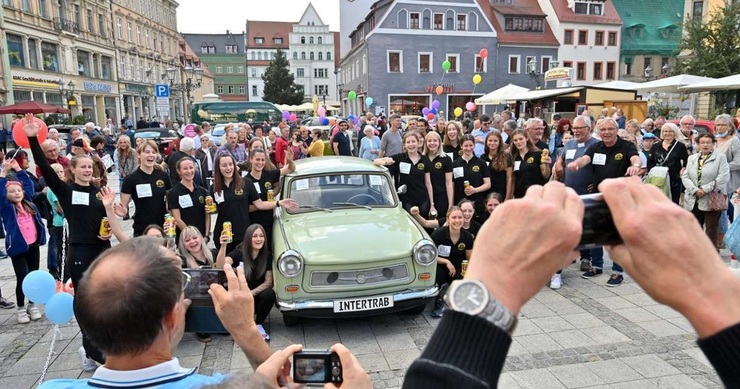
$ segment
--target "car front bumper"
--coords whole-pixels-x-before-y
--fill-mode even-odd
[[[334,313],[334,299],[325,300],[283,301],[278,300],[276,304],[280,311],[285,315],[317,318],[340,317],[357,317],[368,316],[392,312],[397,312],[413,308],[426,303],[436,297],[439,293],[439,289],[436,285],[431,287],[422,289],[411,289],[392,294],[394,303],[393,307],[380,309],[339,313]],[[357,296],[357,298],[368,298],[374,296]]]

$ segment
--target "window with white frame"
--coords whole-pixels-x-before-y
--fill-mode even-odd
[[[444,28],[444,14],[440,13],[435,13],[433,16],[433,29],[438,30],[443,30]]]
[[[239,94],[243,94],[247,93],[245,91],[245,85],[239,85]]]
[[[128,41],[131,43],[133,43],[133,26],[131,21],[128,21],[128,29],[127,27],[128,35]]]
[[[449,61],[450,65],[450,69],[447,71],[450,73],[455,73],[459,72],[460,59],[460,55],[458,54],[446,54],[446,60]]]
[[[217,65],[216,68],[216,73],[222,73],[222,65]]]
[[[409,15],[410,22],[409,23],[409,28],[412,29],[419,29],[420,27],[420,13],[416,12],[411,12]]]
[[[457,14],[457,22],[456,29],[460,31],[464,31],[467,30],[467,15],[465,14]]]
[[[234,86],[232,85],[228,85],[227,88],[228,92],[226,93],[230,94],[234,94]]]
[[[487,58],[482,58],[477,53],[474,57],[475,61],[474,62],[475,65],[474,72],[479,73],[486,73],[487,71]]]
[[[433,53],[429,52],[420,52],[418,59],[419,64],[418,73],[433,73]]]
[[[119,35],[119,39],[124,39],[123,27],[122,18],[118,17],[117,20],[117,26]]]
[[[402,51],[390,51],[390,49],[387,53],[387,72],[392,73],[403,73],[402,58]]]
[[[604,13],[604,6],[605,0],[576,0],[573,9],[574,13],[578,14],[597,15],[602,16]]]
[[[233,65],[228,65],[226,69],[226,73],[230,73],[229,74],[233,73]]]
[[[121,53],[120,64],[121,75],[123,79],[127,79],[127,68],[126,55]]]
[[[297,68],[296,71],[296,77],[301,78],[305,77],[305,69],[303,68]]]
[[[509,60],[508,73],[511,74],[519,74],[520,72],[520,56],[518,55],[509,55]]]
[[[237,66],[237,73],[239,74],[243,74],[244,72],[244,67],[242,66]]]
[[[550,68],[552,57],[548,56],[542,56],[541,59],[541,68],[540,72],[542,73],[546,72],[551,69]]]
[[[217,85],[216,88],[217,93],[219,94],[223,94],[223,90],[224,90],[222,85]]]
[[[251,67],[251,77],[257,77],[257,69],[253,67],[252,69]]]
[[[256,85],[252,85],[251,90],[252,88],[252,96],[258,96],[258,87]]]

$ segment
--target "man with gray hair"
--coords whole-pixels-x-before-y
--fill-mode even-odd
[[[680,128],[681,133],[688,139],[683,143],[685,143],[690,153],[695,149],[693,142],[694,134],[694,129],[696,122],[692,115],[685,115],[679,120]]]
[[[549,145],[542,140],[544,133],[544,123],[541,119],[537,118],[530,118],[525,123],[525,129],[527,133],[529,138],[536,147],[541,150],[549,149]]]
[[[502,136],[504,132],[507,136],[507,138],[504,143],[510,144],[511,140],[511,136],[514,130],[518,129],[518,125],[516,121],[511,119],[506,121],[503,124],[503,131]]]
[[[87,122],[85,125],[85,135],[90,141],[95,135],[103,136],[103,134],[96,128],[95,123],[91,122]]]

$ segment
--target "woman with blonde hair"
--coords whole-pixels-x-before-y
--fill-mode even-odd
[[[435,130],[427,133],[424,139],[424,143],[423,154],[431,161],[431,169],[430,176],[431,180],[434,204],[439,212],[446,212],[453,204],[453,200],[454,190],[452,176],[452,160],[442,149],[442,141],[440,136]]]
[[[649,133],[647,132],[653,133],[655,129],[654,128],[654,122],[652,118],[648,118],[643,121],[643,122],[641,126],[641,130],[642,134]]]
[[[135,171],[138,166],[138,157],[130,142],[130,138],[126,135],[120,135],[117,141],[113,157],[119,176],[119,189],[121,189],[124,178]]]
[[[674,203],[679,204],[681,189],[681,175],[689,156],[688,150],[685,144],[682,142],[685,138],[676,124],[670,123],[665,123],[661,129],[661,136],[662,142],[654,144],[650,151],[647,163],[648,170],[656,166],[667,167],[670,181],[671,198]]]
[[[198,228],[191,226],[187,226],[181,232],[179,239],[177,252],[181,259],[183,269],[193,269],[212,268],[214,265],[214,253],[207,248],[207,244]],[[210,335],[206,333],[196,333],[197,339],[203,343],[207,343],[211,341]]]

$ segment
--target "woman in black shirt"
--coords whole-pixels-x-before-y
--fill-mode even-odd
[[[462,149],[461,149],[463,133],[462,128],[458,123],[453,121],[448,123],[445,129],[443,136],[443,151],[448,155],[454,160],[459,159],[462,155]]]
[[[475,138],[471,135],[467,134],[463,136],[462,148],[463,152],[463,156],[453,162],[453,171],[454,201],[457,203],[464,199],[470,200],[474,202],[476,214],[481,215],[484,211],[485,207],[484,202],[485,195],[489,190],[491,185],[488,167],[484,161],[474,155]]]
[[[513,177],[513,198],[522,198],[525,194],[528,188],[533,185],[542,185],[546,184],[550,176],[550,168],[551,158],[549,155],[545,157],[542,152],[534,146],[524,130],[515,130],[512,134],[512,140],[510,148],[511,155],[514,156]]]
[[[222,244],[217,256],[216,267],[221,269],[226,263],[236,267],[242,267],[251,293],[254,297],[254,302],[256,319],[255,321],[266,340],[270,339],[263,327],[263,324],[276,301],[276,296],[272,288],[273,284],[272,261],[266,242],[265,231],[263,227],[258,224],[251,224],[246,230],[241,244],[227,254],[225,249],[226,245]]]
[[[177,231],[176,241],[179,241],[179,237],[182,231],[188,226],[193,226],[197,228],[205,238],[206,242],[210,241],[210,231],[211,218],[205,207],[205,198],[208,194],[206,189],[196,185],[194,182],[195,172],[195,161],[190,157],[180,159],[175,166],[180,177],[180,182],[172,188],[167,195],[167,204],[175,220]]]
[[[505,144],[499,131],[491,131],[485,139],[484,153],[481,158],[488,164],[490,174],[491,184],[490,192],[498,193],[504,196],[506,200],[511,199],[512,193],[513,161],[510,154],[505,151]]]
[[[76,155],[71,158],[69,170],[73,178],[73,182],[69,183],[61,180],[49,163],[37,139],[39,128],[32,115],[26,114],[24,131],[28,137],[32,154],[36,163],[39,167],[48,186],[57,197],[69,224],[69,236],[67,240],[69,245],[69,251],[67,255],[72,282],[76,289],[81,287],[80,281],[84,273],[99,254],[111,247],[109,240],[111,235],[100,236],[99,231],[102,219],[106,216],[106,212],[99,189],[92,184],[93,161],[88,155]],[[90,372],[94,365],[89,359],[104,363],[105,359],[101,351],[94,347],[83,333],[83,347],[86,354],[86,359],[83,363],[83,370]]]
[[[432,233],[431,237],[437,247],[438,252],[437,263],[436,283],[440,287],[450,283],[456,279],[462,279],[464,275],[463,270],[463,263],[469,261],[472,251],[474,238],[469,232],[463,229],[464,219],[463,212],[458,206],[453,206],[447,213],[447,224],[439,228]],[[438,318],[442,316],[443,309],[442,294],[440,292],[435,303],[435,307],[432,313],[432,317]]]
[[[433,191],[431,181],[431,163],[428,158],[421,153],[421,142],[416,132],[412,131],[404,134],[403,139],[405,152],[388,157],[380,158],[373,161],[374,165],[385,166],[390,166],[389,170],[394,177],[399,186],[405,185],[407,189],[405,194],[401,195],[401,199],[404,208],[408,211],[412,206],[419,206],[422,215],[437,214],[433,198]]]
[[[475,220],[475,214],[474,203],[471,201],[466,199],[462,199],[458,205],[463,213],[463,224],[462,228],[470,233],[474,238],[477,237],[479,231],[481,227],[481,224]]]
[[[452,161],[451,157],[443,152],[441,148],[442,144],[440,135],[433,131],[426,134],[423,154],[429,159],[431,164],[430,175],[433,192],[433,201],[436,209],[440,212],[446,213],[448,209],[453,203],[453,197],[454,191],[452,181]],[[434,217],[437,215],[430,215]]]
[[[671,200],[678,205],[682,189],[681,172],[685,167],[689,156],[687,147],[682,142],[685,138],[676,125],[672,123],[665,123],[661,129],[661,134],[662,142],[653,144],[648,157],[648,170],[656,166],[663,166],[668,168],[668,173],[670,180]]]

